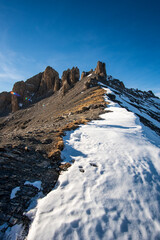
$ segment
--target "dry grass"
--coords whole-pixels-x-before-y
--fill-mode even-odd
[[[48,154],[48,158],[57,159],[57,160],[61,158],[60,157],[61,151],[60,150],[55,148],[56,149],[51,150]]]
[[[87,108],[91,106],[92,105],[97,105],[97,108],[99,104],[100,105],[104,104],[105,107],[106,103],[104,99],[104,94],[107,92],[103,89],[99,88],[95,90],[86,97],[83,99],[76,102],[76,106],[75,106],[71,109],[70,109],[63,113],[65,113],[66,114],[70,112],[74,113],[72,114],[79,112],[79,111],[83,111],[84,108]]]
[[[61,150],[62,151],[64,147],[64,143],[62,138],[60,137],[58,137],[57,142],[57,146],[56,144],[57,149]]]
[[[73,115],[81,111],[83,112],[84,109],[89,107],[92,105],[96,105],[97,107],[97,108],[101,106],[106,106],[106,103],[104,99],[105,90],[101,88],[98,88],[89,94],[89,96],[88,96],[83,99],[76,102],[76,106],[73,107],[62,113],[65,114],[69,114],[71,111]],[[90,120],[83,118],[85,117],[81,117],[81,118],[77,120],[72,120],[74,121],[70,122],[58,129],[57,130],[55,142],[55,145],[54,145],[52,150],[48,153],[48,157],[52,159],[58,159],[60,158],[60,154],[64,147],[64,144],[62,136],[66,135],[65,134],[65,131],[68,131],[73,130],[79,127],[80,124],[85,124]]]

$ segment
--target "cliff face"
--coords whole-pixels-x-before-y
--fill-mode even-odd
[[[0,112],[1,116],[10,112],[15,112],[22,108],[26,107],[34,103],[39,101],[44,98],[48,97],[55,93],[61,89],[61,95],[65,95],[68,90],[70,89],[79,81],[80,75],[79,69],[76,66],[71,69],[65,70],[62,75],[62,79],[60,79],[57,71],[52,68],[53,67],[48,66],[45,71],[36,75],[25,81],[20,81],[15,83],[11,93],[7,93],[0,94]],[[101,78],[106,78],[106,74],[105,63],[98,61],[95,71],[92,70],[88,72],[83,72],[80,79],[82,79],[92,73],[93,73],[97,76],[93,76],[98,80]]]

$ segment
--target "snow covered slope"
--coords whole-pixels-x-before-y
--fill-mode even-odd
[[[152,91],[147,91],[149,92],[139,90],[131,88],[131,89],[126,88],[123,83],[116,79],[114,80],[107,81],[107,85],[109,85],[116,95],[116,100],[120,105],[133,112],[138,116],[141,122],[145,125],[149,127],[153,130],[159,135],[160,135],[160,99],[154,95]]]
[[[160,160],[159,137],[151,130],[141,124],[137,116],[123,108],[118,104],[110,101],[109,112],[102,115],[102,120],[93,121],[86,125],[81,126],[77,130],[69,132],[64,138],[65,146],[62,155],[64,162],[70,161],[74,159],[75,163],[70,167],[68,171],[63,173],[60,177],[56,188],[45,197],[39,200],[37,207],[27,214],[33,218],[33,222],[28,235],[27,240],[68,240],[75,239],[73,240],[123,239],[121,240],[130,239],[134,240],[142,239],[147,240],[156,239],[160,239]],[[109,89],[105,88],[108,93],[112,93]],[[150,135],[150,139],[146,138]]]

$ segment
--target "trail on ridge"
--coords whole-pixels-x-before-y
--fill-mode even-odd
[[[99,120],[93,121],[86,125],[81,126],[75,131],[68,132],[64,138],[65,146],[62,156],[65,162],[74,159],[76,163],[60,176],[57,188],[52,191],[45,197],[39,201],[37,207],[28,213],[34,218],[27,240],[43,239],[66,240],[75,239],[73,240],[121,239],[131,239],[135,240],[142,239],[160,239],[160,157],[160,151],[158,147],[150,142],[145,136],[143,132],[142,126],[134,113],[128,112],[125,108],[121,108],[117,103],[110,102],[109,112],[102,115],[103,120]]]

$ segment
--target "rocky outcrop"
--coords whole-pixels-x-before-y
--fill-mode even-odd
[[[58,72],[53,69],[52,67],[48,66],[45,70],[42,76],[42,77],[39,90],[38,89],[38,94],[42,96],[43,95],[49,92],[50,90],[53,93],[56,89],[56,91],[59,90],[60,86],[59,76]]]
[[[8,92],[4,92],[0,93],[0,114],[4,112],[6,112],[6,113],[10,111],[11,111],[11,94]]]
[[[93,71],[93,69],[92,69],[88,72],[83,71],[81,75],[81,80],[85,77],[92,73]]]
[[[43,73],[40,73],[32,77],[27,80],[26,80],[25,84],[26,82],[26,86],[28,91],[33,93],[38,92],[38,90],[40,86],[41,81]]]
[[[16,83],[15,83],[13,87],[13,90],[12,91],[18,95],[12,95],[12,100],[11,98],[12,106],[12,112],[14,112],[18,110],[21,105],[22,107],[23,101],[24,103],[24,98],[26,90],[26,85],[24,81],[20,81]]]
[[[85,81],[85,85],[84,89],[88,89],[92,87],[96,87],[98,84],[97,79],[92,77],[90,78],[89,78]]]
[[[79,81],[80,75],[79,69],[76,66],[63,72],[62,76],[62,80],[59,79],[59,75],[57,71],[55,71],[52,67],[48,66],[45,71],[34,76],[30,78],[25,81],[20,81],[15,83],[12,90],[12,96],[9,92],[7,96],[6,94],[1,94],[0,99],[0,112],[1,116],[4,112],[11,112],[9,111],[15,112],[21,108],[26,107],[32,103],[34,103],[42,99],[51,95],[56,92],[62,87],[61,92],[63,96],[70,89],[75,85],[75,83]],[[88,72],[82,72],[81,79],[85,77],[93,78],[92,80],[88,78],[84,88],[89,88],[97,85],[95,80],[100,81],[98,80],[106,79],[106,74],[105,63],[98,61],[95,71],[91,70]],[[90,77],[90,74],[95,75]]]
[[[17,93],[14,95],[12,95],[12,101],[11,99],[12,105],[12,112],[16,111],[23,106],[28,106],[31,102],[35,102],[37,100],[52,94],[60,89],[61,83],[59,78],[59,74],[52,68],[48,66],[43,73],[40,73],[29,79],[25,81],[27,82],[22,81],[15,83],[13,87],[13,93]]]
[[[101,76],[102,77],[106,77],[107,76],[106,71],[105,63],[98,61],[97,64],[97,66],[95,70],[95,73]]]
[[[79,69],[76,67],[71,68],[73,69],[69,69],[63,72],[62,77],[62,91],[63,95],[72,87],[73,87],[75,83],[79,81],[80,73],[79,74]]]
[[[114,88],[120,91],[123,91],[125,88],[125,86],[123,82],[117,79],[112,79],[114,80],[108,80],[107,83],[108,85],[113,87],[114,85]]]
[[[77,82],[79,81],[79,74],[80,76],[79,71],[80,70],[76,67],[71,68],[73,69],[69,69],[63,72],[62,77],[62,86],[64,82],[67,81],[70,86],[72,86]]]

